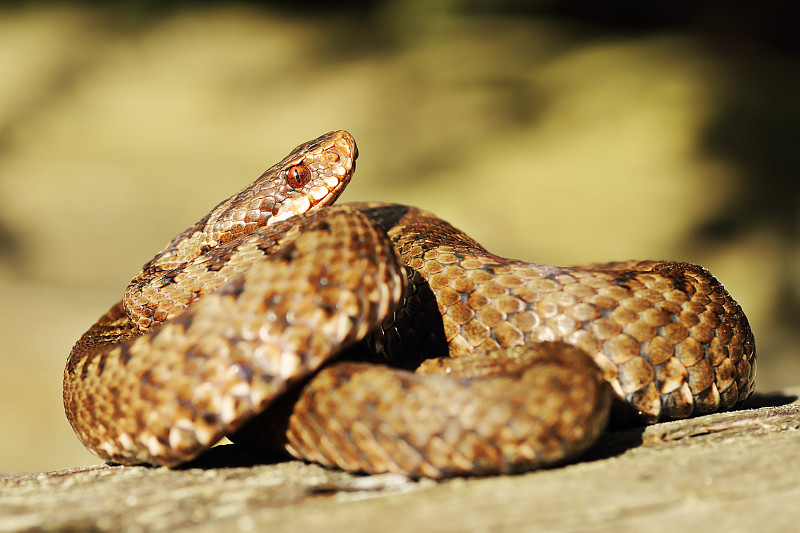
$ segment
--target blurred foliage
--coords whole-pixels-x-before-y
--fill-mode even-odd
[[[312,15],[348,14],[360,18],[368,18],[386,9],[401,9],[423,17],[432,12],[458,14],[496,14],[535,17],[550,16],[575,21],[583,21],[619,31],[648,32],[660,29],[681,27],[703,32],[712,31],[712,37],[727,36],[734,39],[748,38],[771,44],[785,50],[797,50],[800,45],[800,5],[789,0],[770,0],[759,2],[744,0],[706,0],[702,1],[676,0],[474,0],[260,0],[230,2],[222,0],[66,0],[5,0],[4,6],[23,8],[65,5],[85,6],[154,17],[201,6],[218,5],[222,6],[249,5],[281,10],[305,16]]]

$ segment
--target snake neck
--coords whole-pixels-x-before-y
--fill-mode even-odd
[[[170,241],[168,245],[144,266],[127,287],[123,300],[124,309],[134,327],[140,331],[147,331],[156,325],[181,313],[211,287],[218,287],[225,279],[219,282],[204,279],[204,287],[196,284],[186,287],[180,284],[179,279],[197,277],[184,275],[186,268],[192,268],[206,256],[210,256],[207,271],[218,272],[217,263],[227,263],[239,241],[260,230],[332,204],[348,184],[354,172],[357,149],[352,136],[344,131],[335,131],[298,146],[281,161],[268,169],[255,181],[219,204],[195,224]]]

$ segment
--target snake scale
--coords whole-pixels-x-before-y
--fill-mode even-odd
[[[70,353],[64,375],[63,399],[67,416],[80,441],[101,459],[124,464],[176,465],[192,459],[224,437],[253,446],[276,447],[296,457],[352,471],[434,477],[518,472],[573,460],[595,442],[612,415],[647,423],[729,409],[753,392],[756,366],[755,342],[742,309],[707,270],[691,264],[648,261],[561,268],[497,257],[451,225],[418,208],[391,204],[332,205],[352,176],[358,149],[349,133],[337,130],[301,145],[249,186],[217,206],[207,215],[173,240],[133,278],[123,297],[82,336]]]

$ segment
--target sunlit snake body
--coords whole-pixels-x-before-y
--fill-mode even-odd
[[[605,428],[614,396],[619,411],[646,423],[728,409],[751,394],[754,386],[756,360],[754,339],[740,307],[704,268],[684,263],[639,262],[560,268],[506,259],[488,253],[473,240],[431,214],[411,207],[388,204],[331,205],[353,174],[357,152],[352,136],[339,130],[304,144],[171,242],[129,285],[124,298],[83,335],[70,354],[63,379],[66,414],[81,442],[101,458],[119,463],[175,465],[193,458],[226,435],[245,444],[278,446],[297,457],[353,471],[392,472],[431,477],[523,471],[572,459],[588,448]]]

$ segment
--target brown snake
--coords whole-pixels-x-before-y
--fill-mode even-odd
[[[299,458],[353,471],[392,472],[431,477],[517,472],[571,460],[588,448],[606,427],[613,400],[616,413],[646,423],[730,409],[751,394],[757,361],[753,336],[740,307],[704,268],[690,264],[648,261],[561,268],[506,259],[490,254],[469,237],[429,213],[411,207],[388,204],[331,205],[352,177],[358,150],[350,134],[338,130],[304,144],[168,244],[130,283],[123,298],[81,337],[70,353],[64,375],[64,404],[69,421],[84,446],[103,459],[124,464],[176,465],[197,456],[224,436],[258,446],[276,446]]]

